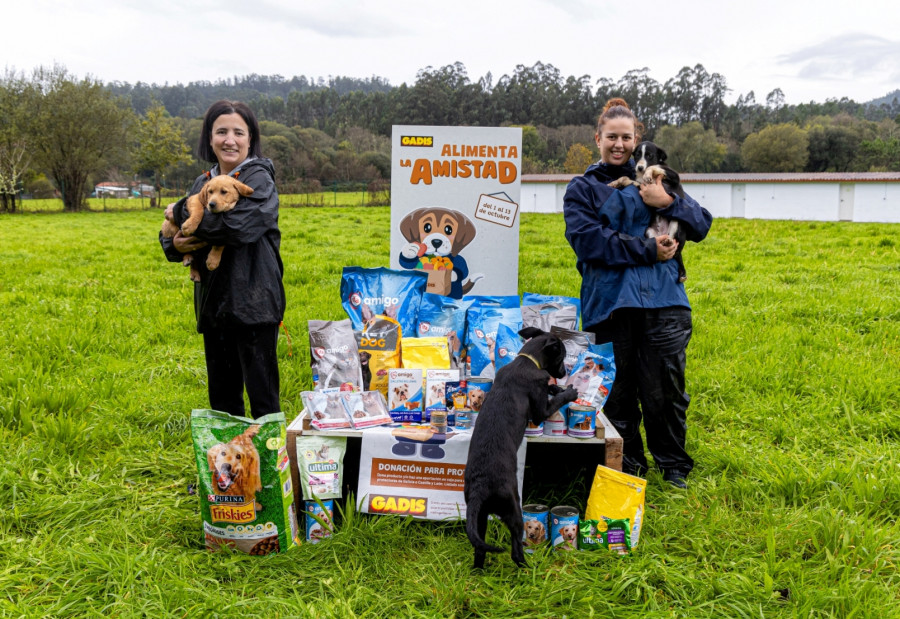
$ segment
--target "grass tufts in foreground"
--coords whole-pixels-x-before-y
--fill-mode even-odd
[[[197,498],[187,491],[197,477],[190,445],[189,412],[206,404],[204,359],[192,317],[191,286],[185,269],[165,262],[156,240],[162,211],[0,216],[0,437],[6,453],[0,472],[0,616],[53,616],[493,617],[899,617],[900,606],[900,266],[896,225],[717,220],[706,242],[685,248],[695,328],[689,351],[689,447],[698,463],[687,491],[670,490],[655,472],[649,478],[646,521],[636,553],[624,559],[596,553],[535,553],[526,569],[517,570],[506,555],[492,555],[483,573],[471,572],[472,554],[462,525],[363,515],[344,504],[336,536],[325,542],[267,558],[204,551]],[[299,391],[309,388],[307,319],[344,319],[338,288],[343,265],[384,266],[389,260],[388,208],[282,210],[288,337],[280,337],[283,407],[290,420],[300,411]],[[579,283],[560,215],[524,214],[521,227],[520,291],[578,295]],[[563,480],[554,487],[525,487],[525,501],[586,505],[585,489]],[[491,522],[489,538],[508,546],[506,528]]]

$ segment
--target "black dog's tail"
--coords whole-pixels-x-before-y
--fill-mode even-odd
[[[477,523],[481,507],[479,504],[472,506],[467,506],[466,521],[466,530],[468,539],[474,548],[483,552],[493,552],[497,553],[506,552],[502,548],[488,544],[479,536]]]

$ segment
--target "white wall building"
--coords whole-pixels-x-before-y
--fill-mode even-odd
[[[714,217],[735,218],[900,223],[900,172],[881,173],[682,174],[681,178],[686,192],[711,212]],[[544,175],[522,175],[520,212],[561,213],[566,185],[576,174],[548,174]]]

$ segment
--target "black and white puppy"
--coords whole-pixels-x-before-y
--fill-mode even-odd
[[[571,386],[565,390],[549,383],[551,377],[561,379],[565,377],[565,347],[558,337],[533,327],[520,330],[519,335],[528,340],[513,361],[499,370],[481,408],[471,441],[464,476],[464,495],[466,503],[466,531],[474,550],[474,568],[483,568],[486,552],[503,552],[503,548],[485,543],[488,514],[496,514],[510,531],[512,543],[511,557],[517,565],[524,565],[523,534],[523,518],[517,480],[517,452],[523,439],[527,421],[539,424],[565,404],[577,399],[577,393]]]
[[[667,192],[683,198],[685,194],[681,185],[679,174],[666,164],[667,154],[663,149],[651,142],[641,142],[635,149],[633,153],[637,178],[642,183],[655,182],[658,177],[662,176],[662,183]],[[661,235],[668,235],[678,243],[678,248],[674,257],[678,267],[678,282],[684,282],[687,277],[682,256],[682,251],[686,238],[686,234],[681,228],[677,220],[670,220],[660,216],[654,212],[651,218],[650,224],[645,234],[649,238],[655,238]]]

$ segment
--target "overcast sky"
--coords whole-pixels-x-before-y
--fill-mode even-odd
[[[419,69],[463,62],[472,82],[491,72],[494,82],[520,65],[552,64],[565,76],[619,79],[631,69],[649,68],[649,75],[662,84],[682,68],[702,64],[709,73],[721,73],[730,89],[727,103],[752,90],[761,104],[774,88],[781,88],[788,104],[847,97],[862,103],[900,89],[900,9],[897,0],[822,1],[817,3],[774,0],[743,2],[702,0],[623,2],[572,0],[456,0],[448,3],[425,0],[240,0],[79,0],[24,0],[4,6],[0,58],[6,69],[29,72],[39,65],[61,64],[78,77],[90,75],[105,82],[184,83],[248,75],[384,77],[394,86],[414,83]]]

